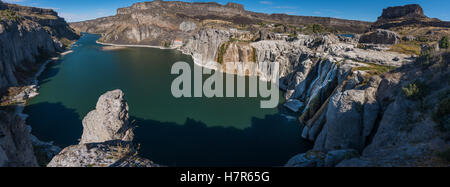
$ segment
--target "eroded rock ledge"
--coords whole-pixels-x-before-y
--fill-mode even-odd
[[[92,111],[84,118],[83,123],[84,129],[80,144],[71,146],[66,148],[53,158],[47,167],[158,167],[158,165],[147,159],[142,158],[138,156],[139,145],[132,142],[134,137],[133,129],[129,121],[128,105],[124,98],[124,93],[120,90],[115,90],[106,93],[99,98],[96,109]]]

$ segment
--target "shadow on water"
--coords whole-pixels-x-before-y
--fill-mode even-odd
[[[141,155],[163,165],[172,166],[191,166],[196,167],[217,166],[221,167],[230,166],[237,166],[241,167],[250,166],[283,166],[292,156],[310,149],[311,145],[301,139],[299,126],[294,122],[290,122],[283,117],[274,114],[263,119],[253,119],[251,127],[244,130],[234,128],[210,127],[203,123],[188,119],[185,124],[168,123],[151,120],[145,120],[133,118],[137,127],[135,131],[136,135],[135,142],[141,144]],[[66,107],[60,103],[40,103],[27,106],[25,112],[34,110],[34,114],[27,119],[27,124],[33,124],[33,134],[45,141],[57,140],[56,145],[64,147],[77,144],[82,132],[82,120],[75,110]]]
[[[81,136],[82,132],[82,124],[81,119],[77,112],[73,109],[69,109],[60,103],[50,103],[46,102],[44,103],[40,103],[26,106],[24,113],[29,113],[29,111],[33,111],[33,115],[29,116],[27,120],[27,124],[32,124],[33,131],[32,133],[42,140],[45,141],[50,141],[59,140],[54,144],[56,145],[64,147],[71,145],[78,144],[78,140]]]
[[[180,125],[172,123],[166,123],[150,120],[144,120],[136,119],[135,125],[137,125],[136,134],[136,142],[141,143],[141,155],[149,158],[160,164],[171,166],[196,167],[219,166],[219,167],[234,166],[243,167],[282,166],[292,157],[311,148],[310,144],[301,139],[299,125],[289,121],[278,115],[274,115],[261,119],[252,118],[252,127],[243,130],[239,130],[235,128],[213,127],[208,127],[203,123],[188,119],[184,125]]]
[[[47,65],[43,73],[38,77],[39,83],[40,87],[41,86],[49,82],[51,78],[55,76],[59,73],[60,69],[60,67],[59,65],[63,62],[60,60],[56,60],[58,61],[53,61],[48,64]]]

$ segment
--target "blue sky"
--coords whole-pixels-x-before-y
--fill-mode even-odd
[[[216,0],[219,3],[224,4],[230,1],[243,4],[247,10],[266,13],[285,13],[294,15],[317,16],[369,21],[375,21],[381,14],[383,8],[390,6],[395,6],[416,3],[422,5],[427,16],[444,20],[450,21],[450,0],[339,0],[248,0]],[[2,0],[5,2],[14,3],[23,5],[47,8],[51,8],[55,10],[69,22],[79,21],[97,18],[115,14],[117,8],[129,6],[136,2],[141,2],[146,0]],[[213,0],[183,0],[189,2],[208,2]]]

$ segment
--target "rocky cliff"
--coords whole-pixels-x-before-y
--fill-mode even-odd
[[[303,136],[315,141],[314,149],[305,154],[301,154],[293,158],[288,162],[287,166],[305,166],[309,167],[322,166],[365,166],[405,166],[409,167],[420,166],[449,166],[448,150],[449,146],[448,139],[450,132],[448,128],[449,87],[448,83],[449,69],[449,52],[441,52],[431,57],[421,57],[413,64],[408,65],[381,76],[365,77],[360,77],[360,72],[354,72],[350,74],[351,79],[344,84],[341,84],[322,108],[311,120],[307,122],[303,131]]]
[[[172,46],[176,45],[176,40],[184,42],[201,28],[232,28],[245,27],[245,31],[258,32],[261,30],[277,30],[280,32],[295,33],[304,30],[311,30],[313,24],[318,24],[331,30],[338,32],[343,32],[360,33],[369,28],[370,23],[366,22],[345,20],[330,18],[310,17],[292,16],[279,14],[271,15],[246,11],[242,5],[231,3],[225,5],[221,5],[217,3],[194,3],[166,1],[157,1],[137,3],[129,7],[117,9],[117,15],[98,19],[70,24],[76,29],[81,32],[99,33],[103,34],[100,42],[119,44],[139,44],[143,45]]]
[[[29,130],[22,119],[18,116],[14,115],[10,112],[6,111],[0,111],[0,167],[34,167],[38,166],[37,160],[34,154],[31,138]]]
[[[424,14],[424,11],[420,5],[416,4],[411,4],[409,5],[393,7],[389,7],[383,10],[382,16],[380,16],[376,22],[372,27],[373,28],[389,29],[391,30],[397,27],[414,26],[416,30],[421,27],[441,27],[450,28],[450,22],[428,17]]]
[[[10,86],[17,86],[29,83],[28,78],[39,69],[39,63],[41,63],[57,53],[63,51],[70,43],[70,41],[76,40],[78,36],[63,19],[57,16],[57,13],[52,10],[27,7],[4,3],[0,2],[0,15],[1,19],[0,26],[0,90],[4,91],[4,89]]]
[[[139,145],[132,142],[134,137],[133,129],[129,121],[128,105],[124,98],[124,93],[120,90],[115,90],[103,94],[99,99],[95,110],[91,111],[83,120],[83,134],[79,145],[70,146],[64,149],[56,156],[52,160],[47,167],[159,167],[149,160],[138,157]]]
[[[52,10],[21,6],[0,2],[0,95],[1,99],[0,112],[0,166],[15,166],[24,167],[37,166],[41,159],[47,159],[52,156],[49,152],[56,149],[52,145],[40,141],[35,137],[30,134],[31,128],[25,125],[24,116],[19,114],[23,104],[27,99],[36,95],[35,76],[48,59],[53,56],[65,50],[72,41],[77,39],[78,35],[69,26],[62,18],[58,17],[57,13]],[[39,154],[42,156],[37,159],[35,154]],[[45,151],[42,149],[50,149]]]

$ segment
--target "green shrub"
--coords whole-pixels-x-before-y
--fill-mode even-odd
[[[444,36],[440,41],[439,43],[439,47],[442,49],[448,49],[449,47],[449,38],[448,36]]]
[[[324,29],[322,25],[316,24],[315,23],[312,27],[314,33],[322,33]]]
[[[427,95],[428,95],[428,91],[427,86],[423,83],[419,81],[415,81],[414,83],[410,84],[402,89],[403,92],[406,97],[407,98],[414,101],[418,101],[422,99]]]
[[[252,61],[255,63],[257,63],[257,57],[256,52],[256,48],[252,47]]]
[[[431,61],[434,57],[435,56],[435,52],[433,48],[431,47],[429,47],[425,49],[422,49],[420,56],[417,58],[416,63],[423,66],[423,67],[427,67],[427,66],[431,65]]]
[[[222,44],[219,48],[218,54],[217,61],[219,64],[223,64],[223,58],[230,44],[230,42],[226,42]]]
[[[18,21],[20,19],[20,15],[18,15],[15,11],[9,10],[2,10],[0,11],[0,15],[2,18],[6,18],[8,20]]]

